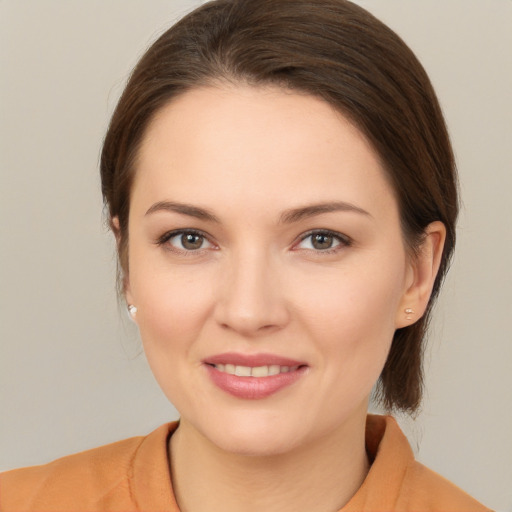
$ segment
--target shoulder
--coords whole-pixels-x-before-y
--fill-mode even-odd
[[[80,503],[84,507],[91,507],[100,495],[111,494],[128,487],[127,475],[130,464],[143,438],[137,437],[58,459],[48,464],[13,470],[0,475],[0,504],[2,510],[34,510],[39,506],[49,507],[50,510],[71,510],[70,506]]]
[[[416,461],[407,439],[394,419],[389,416],[368,415],[366,430],[366,441],[367,451],[372,463],[370,470],[360,489],[343,511],[378,510],[392,510],[398,512],[418,511],[425,512],[484,512],[489,510],[466,493],[443,477]]]
[[[490,509],[481,504],[464,491],[442,476],[416,461],[414,461],[407,465],[402,485],[402,490],[399,500],[399,510],[426,510],[442,512],[489,512]]]
[[[149,437],[157,435],[162,438],[169,429],[169,425],[164,425],[148,436],[135,437],[58,459],[48,464],[13,470],[0,474],[0,511],[29,511],[44,510],[53,511],[76,510],[78,505],[81,510],[110,510],[109,505],[113,504],[120,509],[128,510],[131,505],[131,477],[134,461],[141,447]]]

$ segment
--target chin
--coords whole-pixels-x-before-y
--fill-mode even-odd
[[[220,422],[218,416],[215,421],[210,422],[206,425],[199,426],[202,435],[221,450],[229,453],[246,456],[260,457],[278,455],[289,452],[301,444],[308,433],[304,431],[304,423],[288,421],[290,418],[279,419],[274,412],[256,414],[246,413],[237,414],[233,417]]]
[[[251,434],[237,431],[226,435],[220,436],[216,439],[211,439],[220,449],[226,452],[242,456],[257,457],[268,457],[286,454],[294,449],[296,445],[289,437],[282,439],[276,436],[276,433],[271,431],[266,434],[259,433]]]

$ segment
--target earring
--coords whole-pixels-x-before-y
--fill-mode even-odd
[[[404,311],[407,316],[406,317],[407,320],[412,320],[412,317],[410,315],[414,314],[414,310],[411,308],[406,308]]]
[[[129,313],[133,320],[135,318],[137,311],[137,307],[133,305],[128,305],[128,309]]]

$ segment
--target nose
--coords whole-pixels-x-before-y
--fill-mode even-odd
[[[280,330],[289,322],[289,310],[281,284],[278,264],[272,263],[271,258],[264,254],[246,252],[228,260],[225,264],[229,267],[223,274],[220,295],[216,304],[215,315],[216,320],[222,328],[230,330],[247,337],[256,337]]]

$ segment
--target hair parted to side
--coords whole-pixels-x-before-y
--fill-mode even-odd
[[[135,68],[114,112],[104,143],[101,158],[102,190],[111,225],[117,237],[121,273],[127,271],[128,220],[131,188],[136,167],[137,152],[148,125],[157,111],[177,96],[195,87],[218,84],[224,81],[256,85],[274,85],[311,94],[326,101],[348,118],[364,133],[380,157],[397,197],[405,242],[413,255],[420,245],[425,228],[433,221],[440,220],[446,225],[447,235],[441,264],[426,314],[414,324],[396,331],[388,358],[378,383],[378,398],[388,410],[416,411],[421,401],[423,384],[423,346],[431,308],[449,264],[455,241],[455,225],[458,212],[457,178],[453,154],[439,103],[426,73],[412,52],[394,32],[364,9],[346,0],[216,0],[205,4],[183,18],[161,36],[147,51]],[[118,218],[118,225],[112,225],[113,218]]]

